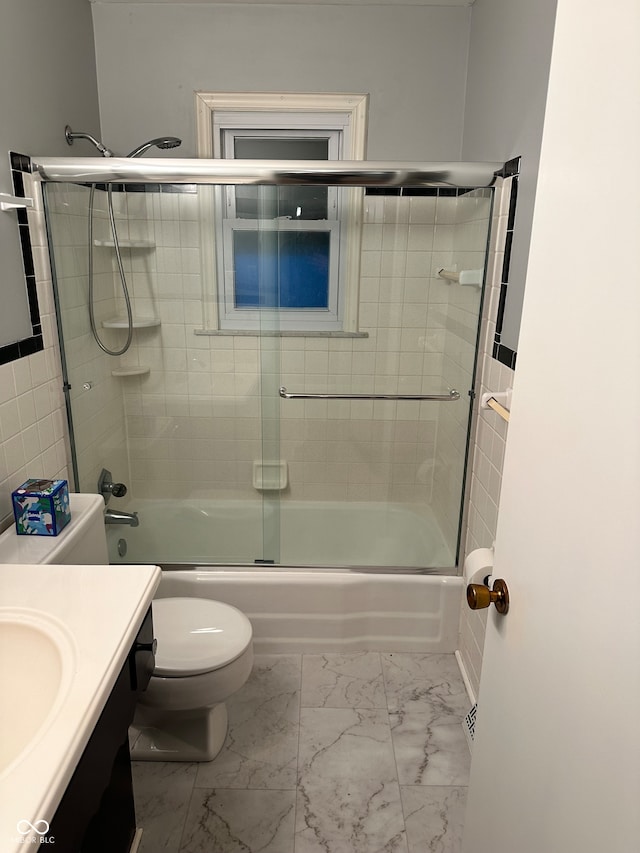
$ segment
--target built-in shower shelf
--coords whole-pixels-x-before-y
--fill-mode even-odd
[[[150,367],[143,365],[132,365],[134,366],[129,366],[117,368],[111,371],[111,375],[115,377],[132,377],[146,375],[150,373]]]
[[[157,317],[133,317],[133,328],[146,328],[157,327],[161,325],[161,320]],[[128,321],[126,317],[115,317],[102,321],[102,328],[123,329],[128,328]]]
[[[155,248],[157,244],[153,241],[145,240],[132,240],[118,239],[118,244],[120,248],[133,249],[148,249]],[[114,248],[115,244],[113,240],[109,240],[93,239],[94,246],[99,247],[107,247]]]

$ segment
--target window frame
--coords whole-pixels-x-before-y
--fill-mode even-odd
[[[334,250],[337,243],[339,225],[338,221],[316,220],[307,222],[306,231],[328,231],[330,235],[329,280],[328,307],[296,309],[283,307],[259,309],[235,307],[235,290],[234,269],[224,268],[224,291],[223,300],[226,307],[223,328],[243,330],[262,327],[261,314],[269,310],[271,321],[276,310],[279,315],[277,326],[283,330],[306,331],[320,330],[331,331],[341,330],[342,326],[339,314],[339,291],[337,285],[339,273],[339,258]],[[274,231],[281,233],[287,231],[300,230],[296,221],[282,222],[275,220],[259,223],[258,227],[252,226],[251,220],[228,220],[223,221],[224,258],[233,258],[232,243],[233,233],[240,230],[248,230],[261,232]]]
[[[242,130],[257,135],[267,133],[293,135],[304,132],[310,135],[331,131],[337,132],[340,140],[336,159],[364,160],[365,151],[368,96],[351,94],[291,93],[222,93],[196,92],[197,136],[197,153],[199,157],[215,158],[224,157],[224,137],[230,131],[239,136]],[[341,255],[337,298],[330,297],[331,312],[306,309],[300,311],[282,310],[278,317],[277,330],[296,333],[357,333],[358,294],[363,188],[340,188],[341,206],[339,220]],[[223,252],[216,251],[216,242],[222,246],[230,226],[226,213],[233,187],[201,187],[201,207],[201,229],[205,304],[203,332],[230,331],[259,331],[262,325],[262,310],[230,308],[234,290],[230,284],[231,271],[218,261]],[[258,227],[271,227],[268,220],[258,221]],[[275,311],[271,310],[269,319],[272,324]],[[292,229],[282,222],[279,227]]]

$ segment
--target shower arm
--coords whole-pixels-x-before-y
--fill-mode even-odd
[[[65,137],[67,144],[71,146],[76,139],[85,139],[92,143],[102,156],[109,158],[115,156],[114,153],[101,142],[92,135],[86,132],[73,132],[70,126],[68,124],[65,128]]]

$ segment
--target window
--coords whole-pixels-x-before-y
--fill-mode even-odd
[[[207,280],[215,283],[215,300],[206,323],[210,329],[256,330],[277,311],[276,328],[285,332],[356,331],[361,190],[322,186],[263,186],[239,185],[215,188],[211,213],[213,238]],[[325,95],[222,95],[198,93],[199,155],[238,159],[305,160],[363,159],[364,153],[364,124],[366,116],[366,97]]]

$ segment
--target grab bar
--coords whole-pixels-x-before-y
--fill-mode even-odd
[[[406,395],[384,394],[350,394],[328,393],[298,393],[288,392],[285,386],[281,386],[279,389],[279,396],[284,399],[315,399],[348,400],[387,400],[402,401],[406,400],[429,401],[455,401],[460,398],[460,394],[454,388],[447,395]]]

